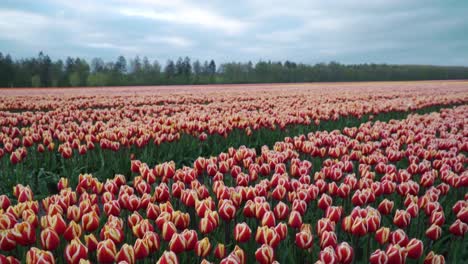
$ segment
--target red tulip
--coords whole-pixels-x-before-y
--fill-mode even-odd
[[[338,257],[339,262],[343,264],[348,264],[352,262],[354,255],[353,249],[348,243],[344,242],[343,242],[339,244],[336,249],[336,253]]]
[[[381,245],[382,245],[388,242],[390,233],[390,228],[386,227],[382,227],[376,231],[375,236],[375,240]]]
[[[330,205],[331,207],[332,202],[332,198],[326,194],[324,192],[318,201],[318,207],[323,210],[326,210]]]
[[[324,248],[319,254],[319,259],[324,263],[333,264],[337,264],[338,262],[338,256],[337,256],[335,251],[332,246],[331,246]]]
[[[424,260],[424,264],[445,264],[445,259],[443,255],[438,255],[436,254],[432,251],[430,251],[427,255]]]
[[[179,262],[177,256],[174,252],[170,251],[164,251],[162,255],[156,263],[157,264],[178,264]]]
[[[321,249],[323,249],[329,246],[331,246],[334,248],[336,247],[337,243],[337,238],[336,234],[332,231],[325,231],[321,234],[320,239],[320,245]]]
[[[195,250],[196,255],[200,257],[206,257],[210,252],[211,248],[211,244],[208,238],[209,237],[206,237],[196,243]]]
[[[276,225],[276,221],[273,212],[269,211],[263,215],[263,216],[261,220],[261,225],[264,226],[272,227]]]
[[[81,224],[84,230],[88,232],[92,232],[96,230],[99,226],[99,218],[97,214],[93,211],[94,212],[85,213],[81,219]]]
[[[250,239],[251,235],[251,230],[248,225],[244,222],[243,223],[237,224],[234,229],[234,237],[236,240],[236,241],[241,243],[246,242]]]
[[[451,233],[457,236],[464,236],[465,234],[468,230],[468,224],[464,223],[458,219],[449,227],[450,234]]]
[[[411,218],[410,214],[407,211],[403,210],[397,210],[394,217],[393,222],[395,225],[401,228],[404,228],[408,226],[410,222]]]
[[[351,227],[351,233],[354,235],[359,236],[363,236],[367,234],[367,225],[366,220],[360,217],[359,217],[355,219],[354,220]]]
[[[300,228],[302,225],[302,218],[299,212],[294,210],[292,211],[291,211],[288,222],[288,225],[293,228]]]
[[[97,249],[98,243],[98,241],[94,235],[95,234],[89,234],[84,236],[86,246],[89,252],[93,252]]]
[[[182,253],[186,248],[186,241],[183,235],[181,234],[177,234],[177,233],[173,235],[169,243],[169,249],[176,254]]]
[[[80,261],[80,259],[87,259],[87,256],[88,250],[82,243],[79,239],[80,238],[75,238],[66,246],[65,251],[65,258],[68,264],[78,264]]]
[[[441,227],[437,225],[433,224],[426,230],[426,236],[432,240],[438,240],[440,238],[442,231]]]
[[[233,204],[231,200],[221,200],[219,203],[219,210],[218,208],[219,215],[223,220],[228,222],[232,220],[234,217],[236,213],[236,208]]]
[[[424,247],[422,241],[417,239],[413,238],[407,244],[405,249],[409,258],[415,259],[419,259],[422,255],[424,250]]]
[[[135,262],[135,255],[134,248],[130,245],[127,244],[123,244],[116,256],[116,262],[118,262],[119,263],[124,261],[125,262],[129,264],[134,264]]]
[[[274,252],[273,248],[268,245],[264,244],[259,248],[257,249],[255,253],[255,257],[258,262],[262,264],[269,264],[273,263],[274,259]]]
[[[151,252],[154,252],[160,249],[160,240],[158,234],[154,232],[149,231],[144,234],[143,239],[147,241],[149,247]]]
[[[117,251],[115,243],[111,239],[107,239],[102,241],[101,240],[98,244],[97,249],[97,261],[100,263],[112,263],[116,260]]]
[[[48,227],[42,231],[40,235],[41,243],[42,248],[46,250],[50,250],[52,251],[56,249],[59,245],[60,243],[60,239],[58,234],[52,228]]]
[[[372,264],[387,264],[388,262],[388,258],[387,254],[383,251],[379,249],[375,251],[374,251],[369,258],[369,262]]]
[[[224,244],[220,243],[218,243],[214,250],[214,254],[216,258],[221,259],[225,257],[226,256],[226,252]]]
[[[433,211],[430,216],[429,221],[431,224],[435,224],[441,226],[445,223],[445,217],[443,211]]]
[[[164,223],[162,226],[161,234],[163,239],[166,241],[170,241],[173,236],[177,231],[177,229],[173,223],[171,222],[164,222]]]
[[[36,242],[36,233],[34,227],[28,222],[20,222],[22,223],[17,223],[14,227],[12,231],[12,233],[17,243],[23,246],[25,246],[33,244]]]
[[[150,253],[150,246],[148,245],[148,241],[144,239],[138,238],[135,242],[133,246],[133,248],[136,260],[137,259],[143,259],[147,257]]]
[[[286,204],[281,201],[275,206],[274,210],[274,214],[277,220],[283,220],[287,218],[289,212],[289,208]]]
[[[387,247],[386,254],[388,258],[388,263],[400,264],[404,264],[406,261],[406,252],[403,248],[398,245],[390,245]]]
[[[70,221],[70,222],[63,235],[66,240],[69,241],[70,241],[77,237],[79,238],[81,236],[82,232],[81,226],[74,221]]]
[[[38,249],[39,248],[31,247],[26,254],[26,263],[31,264],[55,264],[55,259],[52,253],[51,252]],[[8,263],[15,263],[13,259],[9,258],[11,259],[7,259]]]
[[[313,237],[311,233],[312,232],[303,231],[299,231],[301,232],[296,233],[295,240],[296,245],[300,248],[305,249],[307,249],[311,247],[313,243]]]
[[[401,247],[405,247],[407,244],[409,240],[407,235],[404,230],[400,229],[398,229],[390,233],[390,241],[392,244],[396,244],[400,246]]]
[[[4,195],[0,195],[0,208],[3,210],[7,210],[8,206],[9,208],[11,204],[9,197],[8,199],[8,196],[7,196],[3,194]]]
[[[17,244],[14,236],[11,229],[7,229],[9,230],[0,230],[0,250],[6,251],[10,251],[16,248]]]

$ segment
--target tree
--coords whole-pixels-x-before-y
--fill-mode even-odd
[[[41,85],[41,80],[40,75],[36,74],[37,75],[32,76],[31,81],[31,86],[34,87],[40,87]]]
[[[173,61],[172,60],[168,60],[165,67],[164,71],[166,79],[169,81],[173,79],[176,74],[176,67]]]

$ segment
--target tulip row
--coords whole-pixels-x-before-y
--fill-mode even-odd
[[[322,131],[285,139],[275,144],[273,148],[263,147],[260,152],[247,147],[233,148],[214,157],[196,159],[191,167],[176,168],[175,162],[160,163],[153,166],[135,159],[129,165],[134,177],[121,175],[102,181],[89,174],[81,174],[74,185],[68,178],[61,178],[56,185],[60,193],[36,200],[30,186],[16,185],[10,198],[4,194],[0,196],[0,263],[19,263],[22,255],[27,263],[127,263],[148,262],[167,263],[289,263],[403,263],[413,261],[428,263],[461,263],[467,256],[465,235],[468,230],[468,172],[465,167],[468,148],[468,136],[464,128],[468,113],[468,105],[425,115],[412,115],[401,121],[366,123],[341,131]]]
[[[468,102],[464,83],[450,84],[444,92],[430,84],[410,84],[410,89],[403,84],[399,87],[373,86],[358,88],[353,86],[353,92],[346,86],[330,90],[307,87],[282,89],[272,87],[267,94],[265,89],[251,89],[247,95],[245,89],[233,90],[222,94],[209,90],[196,95],[189,91],[168,95],[145,94],[136,96],[123,93],[113,96],[94,94],[83,96],[75,94],[60,96],[39,95],[27,97],[9,96],[0,98],[0,123],[0,163],[4,170],[0,171],[0,176],[9,180],[0,182],[0,191],[6,192],[17,183],[30,184],[37,194],[46,194],[57,191],[52,187],[61,175],[76,175],[80,173],[90,172],[101,180],[112,177],[116,173],[129,174],[127,162],[135,157],[150,164],[173,160],[179,165],[189,165],[199,156],[210,156],[225,151],[230,146],[248,145],[259,150],[264,145],[271,145],[287,136],[303,134],[315,130],[328,130],[341,129],[345,126],[353,126],[369,119],[387,120],[391,118],[405,118],[408,111],[432,111],[444,106]],[[382,95],[368,96],[371,88]]]

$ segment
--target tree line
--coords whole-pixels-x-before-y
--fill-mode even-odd
[[[141,58],[137,56],[130,59],[120,56],[114,61],[105,61],[100,58],[94,58],[89,62],[79,57],[53,60],[41,51],[37,57],[21,59],[13,59],[9,54],[5,55],[0,52],[0,87],[67,87],[90,86],[118,86],[143,85],[196,84],[235,83],[322,82],[363,81],[387,81],[468,79],[468,67],[458,66],[408,65],[372,64],[341,64],[336,62],[320,63],[312,65],[288,61],[282,62],[267,61],[249,62],[235,62],[223,63],[217,66],[214,60],[202,62],[198,60],[193,61],[188,57],[180,57],[176,60],[168,60],[163,67],[157,60],[151,61],[146,57]]]

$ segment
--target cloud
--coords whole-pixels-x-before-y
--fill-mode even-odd
[[[119,55],[132,56],[139,55],[162,61],[186,55],[196,59],[214,59],[219,63],[228,61],[267,60],[291,60],[308,63],[334,60],[346,63],[380,62],[403,63],[465,64],[468,59],[468,37],[465,33],[468,23],[463,12],[468,6],[468,2],[461,1],[454,5],[442,1],[396,0],[392,1],[378,0],[331,0],[327,1],[309,0],[265,0],[225,1],[209,0],[205,1],[185,0],[80,0],[79,4],[72,1],[50,0],[41,1],[23,0],[21,4],[12,1],[4,3],[0,9],[0,51],[9,51],[14,57],[31,56],[42,50],[56,58],[69,56],[102,57],[107,60],[114,59]]]
[[[221,31],[221,33],[225,33],[233,35],[241,33],[246,29],[247,25],[240,21],[226,17],[220,15],[197,7],[193,7],[189,8],[186,7],[182,8],[172,8],[169,10],[161,11],[130,8],[124,8],[120,9],[120,13],[125,16],[136,17],[155,20],[170,23],[217,30]]]

